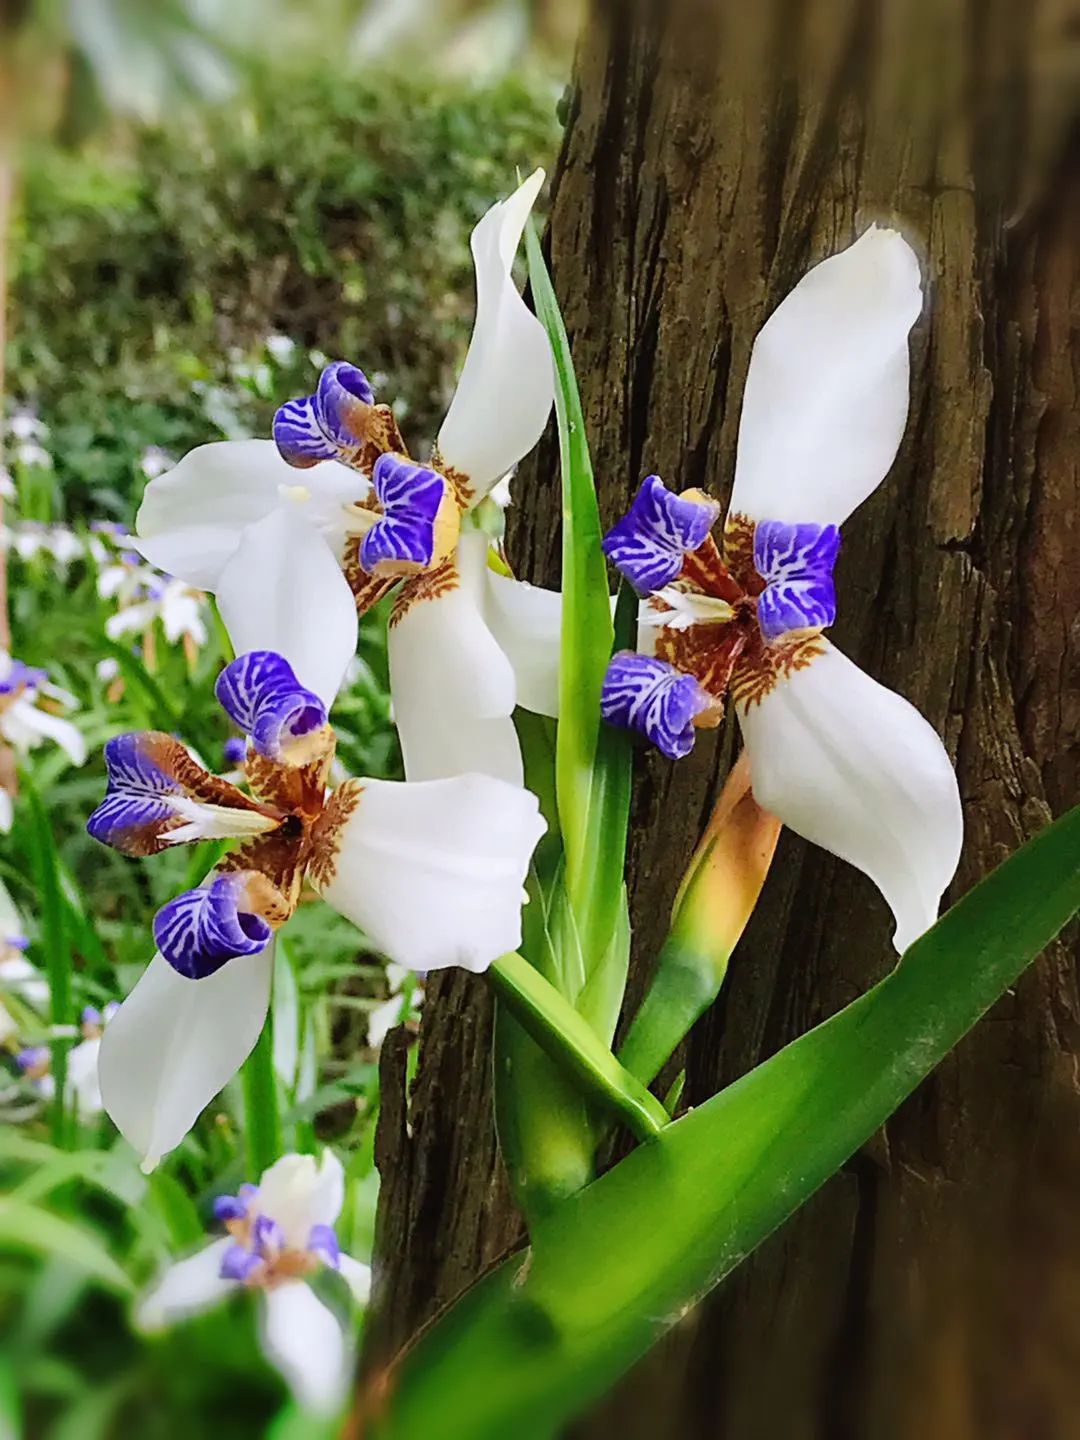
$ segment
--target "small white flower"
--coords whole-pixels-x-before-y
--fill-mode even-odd
[[[171,468],[174,462],[167,452],[156,446],[150,446],[144,450],[140,459],[140,469],[147,480],[153,480]]]
[[[29,667],[0,651],[0,734],[21,757],[47,740],[60,745],[74,765],[83,765],[88,754],[85,739],[75,725],[41,704],[41,700],[73,709],[77,701],[69,693],[49,684],[44,671]]]
[[[386,966],[386,977],[391,992],[389,998],[370,1011],[368,1017],[368,1046],[374,1050],[379,1051],[389,1031],[406,1022],[418,1018],[423,999],[423,992],[410,971],[401,966],[391,963]],[[409,983],[414,986],[407,998],[403,992]]]
[[[278,366],[284,366],[290,363],[296,352],[296,342],[289,337],[279,333],[272,333],[265,338],[265,348]]]
[[[8,421],[7,426],[8,433],[14,440],[22,442],[34,440],[40,440],[46,437],[49,429],[32,410],[23,407],[13,412]]]
[[[357,1303],[365,1305],[370,1295],[371,1268],[341,1251],[334,1228],[344,1203],[344,1173],[339,1160],[327,1149],[318,1164],[311,1155],[287,1154],[263,1174],[258,1185],[243,1185],[235,1196],[219,1196],[214,1212],[230,1234],[169,1267],[136,1308],[135,1322],[142,1331],[156,1332],[219,1304],[242,1289],[257,1292],[261,1302],[260,1340],[267,1360],[279,1370],[300,1405],[316,1413],[332,1416],[346,1400],[354,1357],[351,1334],[307,1283],[323,1268],[338,1272]]]
[[[13,452],[16,463],[25,467],[33,467],[48,468],[52,466],[52,459],[48,451],[35,440],[27,440],[17,443],[13,448]]]

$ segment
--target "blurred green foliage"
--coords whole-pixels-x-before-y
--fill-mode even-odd
[[[494,198],[513,187],[516,172],[551,160],[557,140],[556,98],[550,86],[509,79],[487,88],[463,89],[382,73],[363,79],[321,69],[258,74],[241,101],[184,114],[180,124],[131,132],[74,152],[50,148],[30,158],[15,244],[9,371],[14,398],[34,404],[50,427],[62,506],[69,517],[88,512],[128,517],[142,450],[154,444],[177,456],[196,442],[265,431],[279,398],[311,388],[320,356],[350,358],[368,371],[382,397],[395,403],[409,441],[429,442],[449,399],[471,324],[474,300],[468,231]],[[294,358],[269,385],[258,369],[264,338],[274,333],[298,342]]]
[[[550,161],[557,138],[554,92],[516,81],[466,91],[381,74],[358,80],[323,70],[264,73],[241,98],[154,129],[125,126],[78,148],[50,146],[27,159],[18,212],[7,361],[11,407],[37,411],[29,443],[12,427],[6,456],[16,487],[4,519],[16,529],[66,520],[85,543],[87,519],[131,520],[157,448],[174,460],[198,442],[266,433],[276,404],[311,389],[325,357],[353,358],[397,409],[410,443],[429,443],[448,402],[473,321],[474,291],[468,235],[478,216],[526,170]],[[327,1433],[292,1407],[255,1346],[252,1307],[239,1300],[229,1309],[146,1344],[127,1327],[128,1294],[204,1231],[211,1197],[254,1177],[247,1157],[245,1079],[234,1080],[149,1181],[104,1117],[74,1118],[54,1136],[8,1053],[0,1071],[0,1248],[0,1433],[83,1440],[119,1433],[169,1437],[190,1432],[312,1440]],[[218,625],[195,654],[167,644],[160,623],[115,643],[104,632],[115,605],[99,593],[99,567],[86,547],[61,564],[44,549],[8,553],[13,651],[71,692],[92,755],[80,770],[50,745],[24,759],[13,833],[0,841],[0,877],[20,911],[31,963],[43,970],[52,944],[64,967],[70,1013],[126,995],[149,959],[154,910],[201,875],[212,854],[169,852],[140,865],[90,842],[84,821],[105,788],[100,746],[123,729],[162,728],[179,734],[218,770],[229,726],[213,698],[213,680],[228,654]],[[284,1145],[305,1151],[331,1139],[347,1165],[350,1201],[340,1231],[345,1247],[370,1255],[377,1178],[371,1154],[379,1085],[367,1018],[388,992],[383,972],[354,929],[322,905],[302,905],[278,951],[273,1012],[273,1080]],[[333,713],[344,771],[378,776],[400,773],[386,684],[385,616],[365,620],[355,674]],[[19,1045],[47,1041],[49,1016],[22,1009]],[[39,885],[33,857],[46,858],[58,881],[49,900]]]

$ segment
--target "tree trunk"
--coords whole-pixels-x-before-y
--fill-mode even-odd
[[[755,331],[807,268],[877,219],[900,225],[922,255],[930,299],[913,337],[911,424],[890,478],[845,527],[836,643],[931,718],[957,759],[968,837],[952,899],[1076,797],[1080,732],[1080,523],[1078,519],[1080,235],[1079,13],[1069,0],[758,0],[755,6],[676,0],[650,7],[594,1],[580,52],[549,237],[553,273],[574,347],[606,522],[616,518],[645,473],[728,497],[742,390]],[[1075,1222],[1080,1164],[1079,1004],[1073,955],[1055,946],[858,1156],[628,1379],[579,1435],[723,1440],[1065,1440],[1080,1428],[1080,1231]],[[399,1344],[520,1234],[494,1149],[489,1093],[490,1005],[481,982],[458,974],[433,983],[407,1129],[397,1050],[387,1051],[382,1136],[383,1347]],[[891,966],[887,909],[865,877],[785,834],[760,907],[734,959],[726,992],[686,1044],[687,1103],[699,1102],[863,991]],[[635,945],[630,1004],[640,995],[677,881],[731,757],[730,728],[677,765],[650,758],[639,765],[631,851]],[[558,502],[551,446],[516,484],[519,572],[556,582]]]

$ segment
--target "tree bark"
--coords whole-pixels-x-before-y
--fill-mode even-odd
[[[911,423],[890,478],[845,527],[835,642],[875,676],[911,699],[941,731],[957,761],[968,835],[953,898],[1076,798],[1080,751],[1080,406],[1080,253],[1080,13],[1070,0],[759,0],[754,7],[695,0],[636,6],[594,0],[579,54],[549,236],[554,279],[574,348],[606,521],[616,518],[645,473],[728,497],[742,390],[755,331],[808,267],[876,220],[900,225],[922,256],[929,301],[913,336]],[[690,1440],[1065,1440],[1080,1428],[1080,1231],[1075,1222],[1080,1160],[1076,951],[1057,944],[862,1152],[660,1347],[578,1433]],[[433,983],[407,1127],[398,1052],[387,1051],[381,1143],[382,1347],[397,1346],[521,1234],[499,1169],[490,1113],[490,1007],[481,982],[458,974]],[[863,991],[892,965],[887,909],[865,877],[785,833],[763,899],[733,962],[727,990],[685,1045],[686,1103],[699,1102]],[[730,727],[676,766],[651,758],[640,763],[632,825],[633,1007],[662,938],[673,891],[733,753]],[[514,488],[521,501],[512,548],[527,578],[557,583],[558,511],[554,450],[548,443]]]

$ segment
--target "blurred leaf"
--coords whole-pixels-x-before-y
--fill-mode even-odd
[[[509,1260],[455,1305],[405,1357],[390,1413],[372,1432],[381,1440],[426,1440],[437,1429],[441,1440],[552,1440],[697,1301],[739,1264],[866,1141],[990,1006],[1007,990],[1080,907],[1080,811],[1079,806],[1026,844],[964,898],[906,953],[892,974],[859,999],[644,1144],[599,1180],[555,1209],[534,1228],[532,1251]]]
[[[66,936],[59,864],[50,818],[36,789],[30,784],[27,791],[30,843],[38,892],[38,913],[50,992],[50,1019],[53,1026],[70,1026],[75,1020],[71,978],[71,955]],[[53,1142],[59,1145],[66,1142],[68,1129],[65,1113],[68,1039],[54,1039],[51,1043],[51,1072],[55,1086],[55,1094],[50,1106]]]
[[[199,24],[182,0],[156,0],[152,6],[141,0],[68,0],[67,17],[73,38],[87,58],[107,106],[145,121],[158,121],[170,106],[192,97],[221,98],[229,92],[234,82],[233,70],[223,50],[205,26]]]
[[[0,1201],[0,1246],[65,1260],[94,1279],[105,1288],[120,1293],[129,1293],[133,1288],[130,1280],[112,1258],[99,1238],[90,1230],[35,1206],[21,1204],[10,1197]]]

